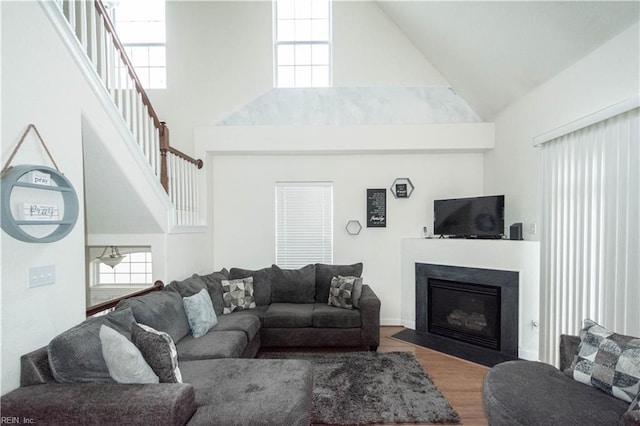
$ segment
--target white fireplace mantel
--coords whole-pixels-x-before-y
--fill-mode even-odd
[[[403,239],[401,243],[401,315],[402,325],[415,330],[415,263],[425,263],[501,270],[519,271],[519,335],[518,354],[520,358],[531,360],[539,360],[539,329],[537,325],[539,320],[540,264],[539,241],[443,239]]]

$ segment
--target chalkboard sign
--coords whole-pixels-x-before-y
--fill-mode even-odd
[[[367,227],[386,227],[386,189],[367,189]]]
[[[408,193],[407,184],[405,183],[399,183],[395,185],[396,193],[396,197],[399,198],[408,198]]]

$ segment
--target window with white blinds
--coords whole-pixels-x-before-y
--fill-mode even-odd
[[[276,264],[283,268],[298,268],[311,263],[322,263],[331,264],[333,260],[333,186],[331,182],[276,182]]]

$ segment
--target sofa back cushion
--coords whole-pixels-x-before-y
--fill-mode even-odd
[[[200,292],[203,288],[208,290],[207,286],[202,278],[196,274],[192,276],[181,281],[172,281],[166,286],[165,286],[164,290],[169,291],[173,291],[179,293],[181,297],[189,297]]]
[[[161,290],[153,292],[148,294],[123,300],[116,306],[116,310],[130,308],[135,318],[136,322],[147,325],[159,331],[163,331],[170,335],[174,342],[177,342],[185,336],[190,333],[190,329],[187,317],[184,308],[182,298],[178,292]]]
[[[350,277],[361,277],[363,266],[362,262],[350,265],[338,265],[316,264],[315,267],[315,274],[316,286],[315,301],[319,303],[328,303],[329,291],[332,279],[339,276]]]
[[[230,268],[228,279],[233,280],[251,277],[253,278],[253,295],[256,306],[264,306],[272,303],[272,268],[269,267],[258,270],[252,270],[237,268]]]
[[[130,338],[131,327],[134,322],[134,317],[131,309],[122,309],[99,317],[88,319],[55,337],[48,346],[47,351],[52,374],[56,381],[64,383],[84,383],[95,382],[114,383],[102,353],[102,346],[99,335],[100,326],[105,325],[123,334],[126,338]]]
[[[316,287],[316,274],[315,265],[311,264],[299,269],[282,269],[276,265],[272,265],[272,292],[271,299],[272,303],[313,303],[315,299]]]
[[[222,281],[229,279],[229,271],[224,267],[222,270],[199,276],[206,285],[213,304],[216,315],[222,315],[224,307],[223,294]],[[194,276],[198,276],[195,273]]]

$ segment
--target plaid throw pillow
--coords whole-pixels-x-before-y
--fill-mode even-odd
[[[640,338],[633,337],[614,333],[601,326],[590,319],[586,319],[580,334],[581,342],[572,365],[573,378],[578,381],[594,387],[624,401],[631,402],[640,390]]]

